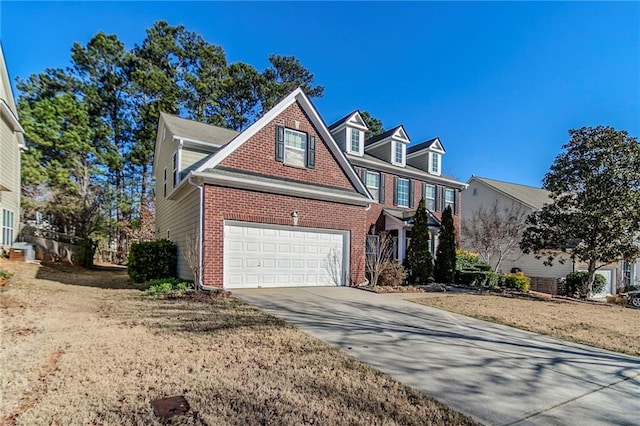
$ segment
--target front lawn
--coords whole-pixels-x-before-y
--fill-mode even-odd
[[[511,326],[559,338],[636,356],[640,355],[640,311],[619,306],[590,304],[574,301],[533,297],[525,294],[521,296],[512,295],[448,294],[420,299],[416,302],[456,313]]]
[[[62,270],[33,265],[11,263],[0,259],[0,268],[16,272],[7,289],[0,294],[1,329],[0,354],[1,377],[0,424],[163,424],[154,415],[150,402],[156,398],[184,395],[192,408],[187,414],[173,418],[170,424],[241,424],[382,424],[425,425],[475,424],[472,420],[304,333],[235,299],[207,300],[163,300],[146,297],[130,286],[125,271],[102,271]]]

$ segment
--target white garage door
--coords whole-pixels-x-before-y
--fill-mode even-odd
[[[323,286],[343,285],[347,282],[349,243],[348,231],[341,231],[225,221],[224,228],[224,288]]]

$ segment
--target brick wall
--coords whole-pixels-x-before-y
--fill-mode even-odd
[[[230,220],[286,225],[292,225],[291,212],[298,211],[298,226],[302,228],[307,227],[344,230],[350,231],[350,284],[358,284],[364,281],[365,236],[368,228],[365,218],[365,207],[355,206],[301,198],[206,185],[204,195],[204,264],[203,279],[206,286],[223,287],[223,220]]]
[[[385,207],[397,209],[407,210],[407,211],[416,209],[422,197],[422,184],[420,180],[412,179],[415,183],[414,200],[414,206],[412,209],[399,207],[393,204],[394,196],[394,175],[389,173],[384,173],[385,181],[385,200],[384,204],[375,203],[367,213],[367,220],[370,225],[375,224],[378,232],[384,230],[384,222],[381,218],[382,210]],[[459,244],[460,238],[460,234],[461,218],[459,214],[453,216],[454,226],[456,230],[456,240]],[[458,192],[456,201],[457,203],[457,211],[460,212],[462,205],[462,198],[460,192]],[[442,212],[434,211],[434,216],[441,220]]]
[[[220,163],[221,167],[226,167],[317,184],[352,189],[352,184],[302,109],[297,102],[289,107],[260,130],[256,134]],[[307,133],[316,137],[316,163],[314,169],[292,166],[275,160],[275,125],[280,125]]]

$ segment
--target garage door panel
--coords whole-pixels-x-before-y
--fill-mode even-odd
[[[311,230],[302,228],[286,229],[276,225],[236,223],[224,223],[224,286],[229,288],[295,286],[342,285],[345,280],[344,267],[349,264],[342,257],[349,240],[347,231]]]

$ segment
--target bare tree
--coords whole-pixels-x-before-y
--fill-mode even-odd
[[[500,204],[497,199],[489,208],[484,206],[474,211],[471,217],[464,220],[462,224],[462,244],[465,248],[477,252],[481,260],[491,265],[497,272],[504,260],[517,261],[522,255],[519,245],[526,227],[527,209],[518,204]]]
[[[194,228],[191,233],[187,233],[185,240],[185,250],[183,251],[183,255],[192,273],[194,280],[194,288],[197,294],[200,290],[200,260],[199,243],[198,232]]]
[[[391,258],[393,247],[393,241],[391,236],[386,232],[382,232],[377,235],[368,235],[366,244],[367,248],[366,259],[366,273],[369,278],[371,286],[375,287],[384,271],[391,265]]]

